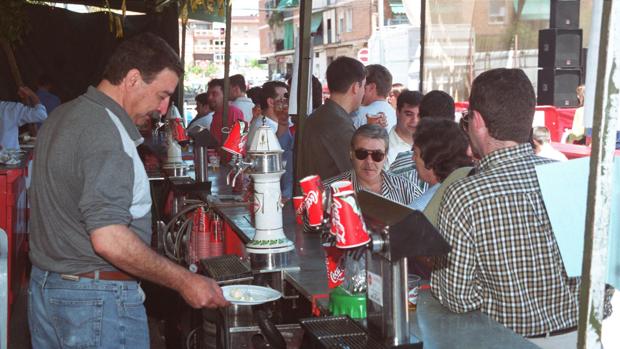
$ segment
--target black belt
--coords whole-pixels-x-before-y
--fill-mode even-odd
[[[530,336],[525,337],[527,338],[542,338],[555,336],[569,333],[577,330],[577,326],[573,326],[573,327],[563,329],[554,331],[547,333],[536,335]]]

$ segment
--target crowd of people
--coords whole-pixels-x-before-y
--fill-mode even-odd
[[[330,97],[321,102],[322,89],[314,84],[313,110],[299,131],[288,114],[289,84],[274,80],[248,90],[243,75],[230,76],[229,102],[224,100],[224,79],[211,79],[205,93],[196,96],[196,117],[187,127],[207,128],[221,145],[225,139],[222,130],[240,119],[250,124],[249,139],[263,123],[274,131],[284,152],[285,174],[282,178],[283,199],[289,199],[297,189],[293,179],[318,174],[326,184],[343,179],[351,180],[356,191],[364,189],[424,212],[452,248],[450,253],[427,264],[433,296],[454,312],[465,312],[477,309],[537,344],[547,348],[563,348],[576,343],[578,280],[567,276],[534,169],[536,165],[552,161],[547,130],[532,128],[536,99],[531,82],[520,69],[492,69],[481,74],[473,81],[468,110],[458,118],[452,96],[442,91],[416,92],[394,82],[389,70],[378,64],[365,66],[354,58],[339,57],[330,64],[325,74]],[[164,114],[183,71],[178,55],[159,37],[144,33],[122,43],[110,58],[101,82],[74,100],[57,107],[41,128],[36,145],[30,198],[30,256],[33,266],[30,286],[29,317],[33,348],[50,347],[50,343],[80,347],[103,343],[148,348],[148,333],[139,278],[175,289],[193,308],[228,306],[215,281],[190,272],[154,252],[148,245],[151,236],[150,195],[147,177],[135,147],[143,141],[135,126],[146,122],[154,111]],[[37,95],[25,88],[19,90],[25,103],[0,102],[0,135],[3,148],[17,148],[16,127],[24,123],[44,121],[48,112]],[[222,116],[225,103],[229,103],[225,125]],[[74,326],[96,320],[98,326]]]
[[[432,292],[443,305],[456,312],[465,312],[478,309],[543,348],[563,348],[576,342],[578,295],[578,278],[568,278],[547,213],[535,172],[535,165],[566,159],[549,145],[549,131],[543,127],[532,128],[536,99],[532,84],[523,71],[518,69],[493,69],[479,75],[473,82],[468,111],[456,114],[453,98],[445,92],[436,90],[423,94],[405,89],[393,83],[391,73],[382,65],[365,66],[353,58],[339,57],[328,66],[326,77],[330,96],[307,117],[295,152],[299,158],[296,178],[319,174],[326,186],[340,180],[351,180],[356,191],[368,190],[423,212],[453,248],[447,256],[432,260],[421,268],[430,279]],[[289,138],[281,146],[288,151],[293,143],[289,115],[277,113],[277,101],[285,95],[289,86],[268,81],[258,94],[263,114],[277,134],[286,133]],[[272,93],[272,84],[279,86],[280,92]]]

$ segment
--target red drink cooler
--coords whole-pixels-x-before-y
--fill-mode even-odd
[[[17,168],[8,168],[0,165],[0,227],[6,232],[8,243],[8,256],[7,260],[8,282],[8,299],[2,301],[7,301],[8,317],[8,323],[11,319],[11,307],[21,290],[25,290],[28,282],[26,273],[29,266],[27,240],[27,211],[28,213],[25,178],[27,173],[27,161],[23,161],[23,167]]]

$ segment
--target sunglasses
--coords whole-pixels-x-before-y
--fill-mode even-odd
[[[360,160],[364,160],[370,155],[373,161],[375,162],[379,162],[383,160],[385,156],[385,153],[381,151],[377,150],[356,149],[354,152],[356,159]]]
[[[461,119],[459,121],[459,125],[464,132],[467,133],[470,120],[472,114],[469,110],[464,112],[463,111]]]

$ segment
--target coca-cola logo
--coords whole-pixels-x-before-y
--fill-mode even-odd
[[[244,148],[246,143],[247,143],[247,134],[242,136],[241,137],[238,144],[239,149],[243,149]]]
[[[332,227],[331,231],[336,235],[338,243],[341,244],[345,244],[346,242],[345,233],[345,229],[341,221],[340,216],[340,210],[342,207],[342,205],[338,199],[333,201],[332,208]]]
[[[319,200],[318,195],[319,195],[318,190],[311,190],[307,195],[305,200],[304,202],[304,206],[307,208],[311,207],[312,205],[317,204]]]
[[[338,266],[332,271],[330,271],[328,276],[331,282],[336,283],[342,282],[344,279],[344,270],[342,269]]]

